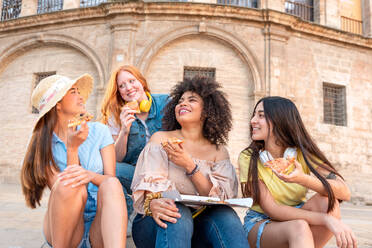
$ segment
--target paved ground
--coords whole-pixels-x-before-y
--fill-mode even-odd
[[[43,243],[43,239],[41,231],[42,219],[46,209],[47,197],[44,198],[42,202],[42,207],[32,210],[25,206],[23,196],[19,185],[11,184],[0,184],[0,248],[32,248],[41,247]],[[372,206],[356,206],[345,203],[342,206],[342,213],[344,222],[351,226],[358,239],[358,247],[363,248],[372,247]],[[334,240],[331,240],[327,246],[327,248],[335,248],[336,246]],[[133,242],[130,238],[127,243],[127,247],[134,248]],[[244,216],[244,209],[236,209],[240,216]]]

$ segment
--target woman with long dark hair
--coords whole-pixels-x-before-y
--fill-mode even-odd
[[[356,240],[352,230],[340,220],[340,214],[339,201],[350,199],[350,192],[342,177],[313,141],[305,128],[295,104],[288,99],[280,97],[265,97],[257,102],[250,123],[251,138],[253,142],[239,155],[240,177],[244,197],[253,197],[254,205],[244,218],[244,226],[251,247],[323,247],[334,234],[338,247],[356,247]],[[294,169],[290,174],[280,173],[263,165],[267,162],[279,158],[294,158]],[[317,193],[306,201],[306,194],[309,188]]]
[[[34,90],[32,96],[32,104],[39,112],[38,118],[31,137],[24,160],[21,173],[21,184],[27,205],[32,208],[36,208],[40,203],[43,192],[46,187],[50,188],[50,193],[47,211],[44,220],[43,231],[48,247],[125,247],[126,239],[125,235],[127,222],[126,207],[122,189],[119,180],[115,178],[115,154],[112,136],[106,126],[97,122],[83,122],[77,127],[69,127],[69,121],[85,113],[85,103],[93,88],[93,79],[90,75],[86,74],[74,80],[60,75],[53,75],[42,80]]]

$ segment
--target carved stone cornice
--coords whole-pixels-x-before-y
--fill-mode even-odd
[[[139,24],[139,22],[134,20],[117,20],[115,21],[110,21],[110,26],[111,32],[124,31],[132,31],[136,32],[138,28]]]
[[[120,18],[136,17],[143,20],[146,18],[154,18],[168,20],[176,19],[186,21],[192,19],[194,20],[213,21],[217,20],[237,24],[241,22],[242,24],[253,23],[263,28],[269,24],[272,26],[281,26],[280,30],[285,30],[289,33],[286,36],[285,32],[273,33],[273,36],[285,42],[286,37],[292,35],[305,35],[319,39],[334,42],[371,49],[372,47],[372,38],[364,37],[360,35],[350,33],[315,23],[302,20],[298,17],[274,10],[264,9],[256,9],[222,5],[214,5],[199,3],[186,3],[178,2],[174,3],[164,2],[117,2],[113,3],[106,3],[95,7],[87,8],[72,9],[38,15],[29,16],[7,21],[0,22],[0,37],[8,34],[11,32],[22,32],[22,29],[39,29],[37,28],[53,25],[66,25],[70,23],[84,23],[95,22],[98,20],[110,23],[113,19]],[[136,24],[114,24],[110,25],[115,30],[124,28],[133,30],[136,29]]]

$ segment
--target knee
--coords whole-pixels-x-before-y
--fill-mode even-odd
[[[329,202],[329,198],[325,196],[317,195],[316,202],[313,207],[314,209],[311,210],[324,213],[327,213],[328,209]],[[332,211],[327,214],[329,214],[339,219],[340,219],[340,205],[338,200],[336,198],[335,201],[334,206],[332,210]]]
[[[192,233],[193,231],[193,221],[191,212],[189,208],[182,204],[178,203],[176,203],[176,205],[178,209],[181,216],[182,217],[178,218],[176,223],[175,224],[171,223],[167,223],[168,227],[168,228],[172,226],[172,227],[177,229],[179,232],[184,233]]]
[[[237,225],[241,226],[241,222],[240,219],[236,213],[231,207],[227,206],[214,206],[216,207],[212,207],[209,211],[210,211],[208,215],[210,220],[214,222],[216,224],[225,226],[229,226],[233,227]]]
[[[88,195],[87,190],[85,185],[80,186],[73,188],[69,185],[63,185],[63,182],[62,182],[58,180],[55,184],[53,188],[51,194],[55,196],[54,197],[59,199],[63,202],[65,203],[69,203],[74,200],[82,199],[82,202],[85,204]]]
[[[123,195],[123,192],[121,184],[119,180],[115,177],[109,177],[105,179],[104,179],[103,183],[102,181],[99,187],[98,193],[102,195],[102,194],[106,194],[108,193],[111,195],[115,194],[119,194]]]
[[[288,235],[290,239],[295,239],[299,237],[304,237],[312,234],[310,227],[307,221],[303,220],[292,220],[294,221],[289,221],[288,231]]]

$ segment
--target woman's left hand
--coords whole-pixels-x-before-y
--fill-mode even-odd
[[[70,186],[74,188],[78,186],[87,184],[91,181],[92,181],[95,176],[95,173],[91,171],[85,169],[81,166],[79,165],[69,165],[71,166],[67,166],[67,167],[62,173],[58,174],[58,176],[62,183],[63,180],[64,182],[64,186],[72,185]]]
[[[190,173],[195,167],[195,165],[190,155],[183,149],[182,144],[173,144],[168,140],[167,144],[163,146],[164,149],[168,155],[168,159],[178,166],[185,168],[188,173]]]
[[[282,180],[286,182],[293,183],[299,183],[303,181],[306,176],[307,175],[303,172],[302,165],[296,160],[294,160],[295,169],[289,174],[288,175],[284,174],[277,173],[277,172],[273,170],[276,175]]]

